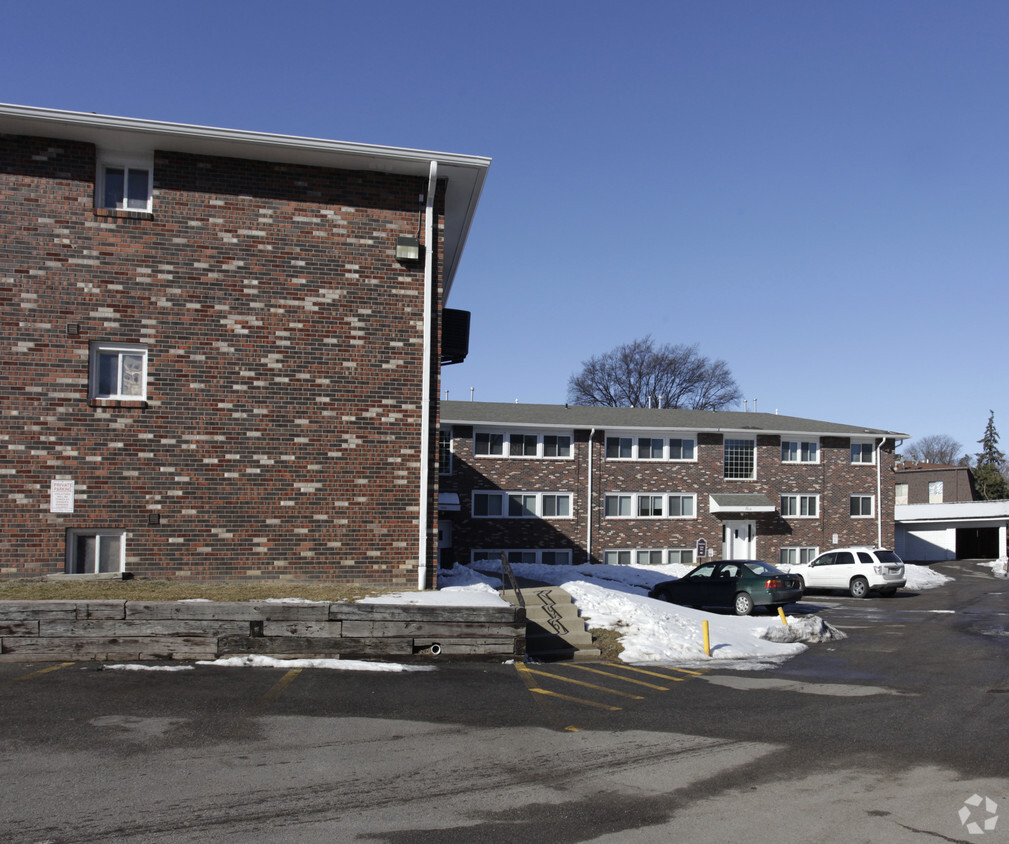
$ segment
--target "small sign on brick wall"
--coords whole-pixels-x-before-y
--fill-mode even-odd
[[[52,480],[50,492],[50,512],[72,514],[74,511],[74,488],[75,482],[72,480]]]

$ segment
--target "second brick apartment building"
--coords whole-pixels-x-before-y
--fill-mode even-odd
[[[723,558],[759,558],[775,564],[802,562],[831,547],[855,544],[894,547],[894,450],[908,434],[763,413],[591,407],[446,401],[441,404],[440,545],[442,564],[499,557],[505,551],[513,562],[642,564],[697,563],[699,556]]]

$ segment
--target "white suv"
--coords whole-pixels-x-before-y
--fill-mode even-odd
[[[819,555],[807,564],[790,566],[791,573],[799,575],[803,589],[845,589],[855,598],[864,598],[873,590],[886,597],[894,595],[898,589],[905,586],[906,580],[904,563],[893,551],[867,547],[851,547],[832,550]]]

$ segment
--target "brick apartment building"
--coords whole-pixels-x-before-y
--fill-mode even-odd
[[[435,553],[439,364],[459,352],[441,347],[444,309],[490,161],[484,158],[0,105],[0,303],[4,357],[0,380],[0,577],[127,572],[140,576],[203,579],[267,578],[318,579],[411,587],[432,585]]]
[[[830,547],[856,544],[894,547],[894,448],[907,434],[762,413],[584,407],[446,401],[441,403],[441,555],[443,562],[468,562],[508,552],[511,561],[553,563],[696,563],[699,553],[718,558],[759,558],[775,564],[801,562]]]

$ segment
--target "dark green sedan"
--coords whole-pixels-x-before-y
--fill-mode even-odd
[[[771,611],[801,599],[803,592],[799,578],[781,571],[761,561],[728,561],[704,563],[680,578],[658,583],[648,593],[650,597],[696,608],[708,607],[731,608],[738,615],[749,615],[755,606],[765,606]]]

